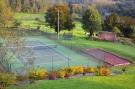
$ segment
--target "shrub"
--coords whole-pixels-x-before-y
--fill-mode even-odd
[[[73,75],[73,72],[70,67],[68,68],[66,68],[64,69],[65,73],[65,78],[68,78]]]
[[[21,81],[28,80],[29,79],[28,75],[19,75],[15,77],[18,79],[16,80]]]
[[[82,66],[75,66],[67,68],[64,69],[66,73],[66,75],[70,75],[71,77],[71,75],[82,74],[84,73],[84,67]]]
[[[57,72],[56,71],[53,71],[49,72],[49,73],[48,77],[49,75],[49,80],[56,80],[57,78]]]
[[[36,80],[37,78],[37,76],[35,70],[29,70],[28,75],[29,73],[29,79]]]
[[[0,73],[0,89],[4,89],[8,86],[16,83],[16,78],[14,74],[4,73]]]
[[[46,71],[46,70],[41,68],[41,69],[38,70],[37,73],[39,79],[46,79],[48,75]]]
[[[64,78],[66,74],[65,70],[60,70],[58,71],[57,72],[57,77],[60,78]]]
[[[111,75],[111,70],[110,72],[109,68],[105,67],[99,67],[97,71],[97,75],[102,76],[107,76]]]
[[[40,21],[40,18],[36,17],[38,18],[35,18],[35,21]]]
[[[71,74],[66,72],[66,73],[64,77],[66,78],[70,78],[72,75]]]
[[[84,70],[83,74],[84,76],[87,72],[87,68],[85,66],[84,69],[82,70]]]
[[[75,74],[83,74],[84,72],[84,68],[81,66],[74,66],[76,67],[71,67],[71,69],[74,75]]]
[[[37,79],[46,79],[48,74],[44,68],[39,68],[37,69],[33,70],[35,69],[29,70],[29,78],[32,79],[36,80]]]
[[[86,67],[86,72],[89,73],[96,73],[96,68],[88,67],[87,69]]]

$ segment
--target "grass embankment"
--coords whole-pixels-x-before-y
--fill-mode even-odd
[[[135,79],[134,81],[135,77],[134,75],[120,75],[122,76],[106,77],[83,77],[79,79],[73,79],[65,80],[49,81],[37,81],[35,84],[29,85],[25,87],[17,87],[15,88],[11,87],[7,89],[135,89],[134,85]]]

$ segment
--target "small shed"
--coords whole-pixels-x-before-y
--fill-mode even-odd
[[[103,32],[99,32],[98,35],[99,39],[102,40],[112,41],[116,41],[117,39],[117,34],[113,32],[101,31]]]

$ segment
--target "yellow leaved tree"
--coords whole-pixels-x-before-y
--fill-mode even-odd
[[[0,27],[7,27],[12,20],[13,18],[13,13],[11,9],[7,4],[6,6],[5,0],[0,0]]]

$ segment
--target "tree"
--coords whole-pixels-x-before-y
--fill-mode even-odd
[[[133,26],[135,26],[135,19],[131,17],[123,16],[121,16],[120,19],[120,27],[119,28],[121,29],[121,33],[125,36],[123,37],[130,37],[134,34],[134,30]]]
[[[131,37],[131,36],[133,33],[133,28],[132,30],[131,26],[121,26],[121,31],[125,38],[126,37]]]
[[[4,73],[0,72],[0,89],[7,89],[5,88],[11,85],[14,85],[16,80],[16,78],[14,74],[8,73]]]
[[[118,34],[122,33],[121,32],[119,28],[118,27],[114,27],[112,31]]]
[[[105,27],[104,30],[107,31],[111,31],[112,32],[114,28],[114,27],[118,27],[119,22],[120,24],[119,20],[120,22],[120,17],[115,13],[113,13],[107,17],[106,16],[106,20],[104,22]]]
[[[2,27],[6,27],[12,19],[13,17],[13,13],[11,9],[11,8],[6,5],[4,0],[0,0],[0,24]]]
[[[83,27],[86,32],[89,32],[90,36],[89,34],[89,37],[92,37],[94,31],[100,31],[102,29],[101,22],[101,17],[99,13],[95,8],[90,6],[85,12],[83,15],[82,21]]]
[[[120,2],[121,3],[117,3],[113,5],[108,6],[110,5],[106,6],[108,7],[105,7],[109,9],[109,11],[115,12],[120,15],[123,16],[130,16],[134,18],[135,18],[135,4],[134,6],[135,2],[134,0],[130,0],[130,2],[127,0],[119,0]]]
[[[60,16],[59,20],[60,24],[59,25],[59,29],[60,31],[64,29],[66,29],[71,30],[74,26],[71,14],[70,15],[69,9],[67,5],[57,5],[53,6],[53,7],[48,9],[47,13],[45,14],[45,18],[46,22],[50,25],[50,27],[55,29],[55,32],[59,33],[58,32],[58,12],[59,14],[59,18]]]
[[[133,30],[132,26],[134,26],[135,24],[135,19],[131,17],[124,16],[120,16],[115,13],[113,13],[107,17],[104,23],[104,29],[105,31],[109,31],[117,33],[118,35],[122,35],[121,34],[125,37],[131,37],[134,31]]]

